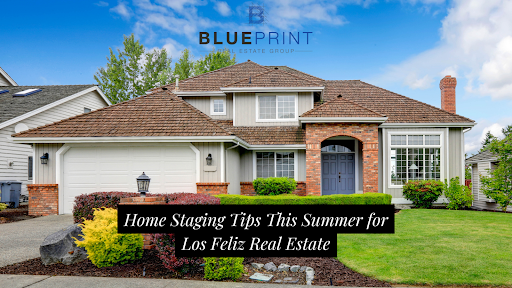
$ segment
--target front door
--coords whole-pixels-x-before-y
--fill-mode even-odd
[[[351,153],[331,154],[333,153],[322,153],[322,195],[343,194],[351,194],[355,193],[355,155]]]

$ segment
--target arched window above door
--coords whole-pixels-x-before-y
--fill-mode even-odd
[[[353,152],[351,149],[341,145],[328,145],[321,148],[321,152],[342,153]]]

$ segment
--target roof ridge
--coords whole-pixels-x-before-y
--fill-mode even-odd
[[[199,77],[203,76],[229,68],[246,63],[252,63],[262,67],[266,69],[270,70],[270,69],[253,61],[249,60],[247,60],[247,61],[224,67],[211,71],[204,73],[191,77],[181,80],[179,81],[181,82],[190,80],[195,79]],[[174,83],[171,83],[169,84],[153,88],[148,91],[151,91],[155,89],[168,86]]]
[[[463,118],[464,118],[472,122],[476,122],[475,121],[469,118],[462,116],[458,114],[447,111],[437,107],[423,102],[406,96],[391,91],[384,88],[379,87],[365,82],[360,80],[356,80],[367,85],[369,85],[388,92],[394,94],[398,96],[403,97],[421,104],[428,106],[437,110],[440,111],[447,113],[451,115],[457,116]]]
[[[32,131],[38,129],[51,126],[56,125],[64,121],[74,119],[95,113],[113,107],[124,105],[135,100],[138,100],[144,97],[157,95],[152,93],[153,94],[147,94],[121,102],[108,106],[103,107],[89,112],[76,115],[75,115],[71,117],[59,120],[55,122],[50,123],[23,131],[18,133],[13,134],[12,137],[15,137]]]
[[[262,75],[271,73],[275,72],[288,74],[288,75],[311,83],[312,84],[318,84],[308,79],[301,77],[289,72],[279,69],[271,69],[267,68],[265,68],[270,70],[268,71],[266,71],[256,75],[254,75],[254,79],[255,78],[262,76]],[[245,78],[235,82],[233,82],[225,86],[226,87],[248,80],[251,76],[246,78]],[[322,79],[321,79],[322,81],[324,80]]]
[[[286,65],[269,65],[264,67],[276,67],[280,66],[287,67],[289,69],[302,73],[307,75],[318,79],[323,81],[327,81],[326,80],[310,74],[308,73],[306,73],[300,70],[290,67]]]

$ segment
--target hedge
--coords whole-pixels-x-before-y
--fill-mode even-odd
[[[354,194],[344,195],[340,194],[336,195],[314,196],[283,195],[271,196],[252,196],[230,195],[216,195],[220,200],[222,205],[376,205],[391,204],[391,200],[392,196],[390,194],[376,193],[366,193],[364,194]]]
[[[96,192],[88,194],[82,194],[75,197],[75,201],[73,209],[73,217],[75,223],[83,223],[84,219],[89,220],[93,219],[94,208],[112,208],[117,210],[118,205],[120,202],[121,198],[139,197],[141,193],[119,192]],[[165,197],[167,203],[178,199],[192,193],[171,193],[165,194],[147,193],[146,196],[151,197],[160,196]]]

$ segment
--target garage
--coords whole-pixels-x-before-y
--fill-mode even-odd
[[[136,179],[144,171],[151,179],[149,190],[154,193],[196,192],[197,172],[199,152],[191,143],[156,143],[126,144],[111,144],[99,145],[80,145],[72,146],[62,154],[61,181],[59,196],[59,213],[71,214],[75,197],[85,193],[114,191],[131,192],[137,192]]]

